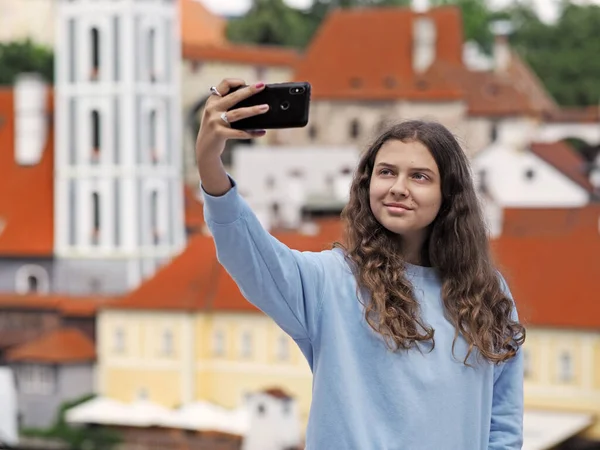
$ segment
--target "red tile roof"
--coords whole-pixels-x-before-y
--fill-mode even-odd
[[[296,50],[274,46],[256,45],[242,45],[230,43],[226,37],[226,29],[227,21],[223,18],[210,12],[197,0],[180,0],[182,55],[184,59],[195,61],[215,61],[262,66],[275,66],[294,67],[299,60],[300,56]]]
[[[595,190],[586,173],[586,160],[571,146],[566,142],[560,141],[553,143],[532,143],[530,148],[533,153],[554,167],[572,180],[591,193]]]
[[[109,303],[115,299],[107,298],[93,298],[91,297],[85,298],[55,295],[36,295],[0,294],[0,309],[19,309],[49,311],[55,310],[66,317],[94,317],[99,306]]]
[[[584,328],[600,328],[600,304],[596,300],[595,285],[600,276],[600,237],[599,232],[600,204],[584,208],[572,209],[506,209],[504,217],[503,234],[491,244],[500,269],[506,277],[518,303],[521,317],[527,325],[538,326]],[[237,311],[256,312],[255,308],[244,299],[234,282],[216,260],[213,243],[210,237],[200,235],[193,237],[185,251],[134,292],[107,307],[121,309],[153,309]],[[303,236],[296,233],[275,233],[280,240],[292,248],[315,251],[326,248],[341,235],[340,222],[335,220],[323,222],[320,236]]]
[[[600,207],[595,205],[586,208],[572,209],[533,210],[517,209],[505,211],[503,235],[491,243],[501,270],[507,279],[520,310],[520,314],[526,325],[583,329],[600,329],[600,303],[597,298],[597,282],[600,278],[600,238],[599,229]]]
[[[220,45],[226,43],[225,31],[226,25],[226,19],[212,13],[204,7],[201,1],[195,0],[180,0],[181,40],[186,45]]]
[[[561,108],[547,115],[546,121],[558,123],[596,123],[600,122],[600,108],[597,106],[588,106],[590,107],[578,108]]]
[[[198,235],[192,238],[184,251],[169,264],[164,267],[154,276],[128,295],[106,307],[121,309],[155,309],[196,310],[201,309],[239,311],[257,311],[257,309],[245,300],[234,282],[217,260],[213,241],[211,237]],[[325,220],[320,222],[320,233],[315,236],[301,235],[295,232],[274,233],[283,243],[298,250],[317,251],[322,250],[341,236],[341,223],[337,220]]]
[[[53,254],[53,149],[54,134],[51,125],[41,161],[35,166],[21,166],[16,163],[14,152],[15,133],[14,112],[14,95],[12,89],[0,89],[0,256],[25,256],[48,257]],[[48,110],[52,116],[53,98],[49,95]]]
[[[60,364],[80,362],[93,362],[96,358],[95,345],[87,336],[78,329],[68,328],[63,328],[50,331],[33,340],[12,348],[7,351],[5,355],[7,361],[12,362],[30,362]]]
[[[325,21],[315,36],[296,72],[295,79],[310,81],[313,86],[313,99],[347,100],[385,100],[402,99],[422,101],[465,100],[470,115],[497,116],[550,113],[556,110],[557,106],[537,77],[516,53],[512,52],[510,64],[505,73],[485,72],[472,72],[465,67],[462,60],[463,38],[461,12],[456,6],[445,6],[432,9],[425,14],[433,20],[437,30],[436,52],[435,61],[424,74],[414,73],[412,62],[413,22],[420,15],[409,8],[394,7],[386,8],[360,8],[335,10]]]
[[[295,74],[295,79],[311,81],[313,88],[313,97],[317,99],[362,99],[421,98],[455,98],[461,96],[460,92],[444,83],[430,83],[426,89],[420,87],[412,65],[412,24],[417,15],[409,8],[357,8],[336,10],[328,16],[317,32]],[[434,21],[438,35],[436,51],[436,61],[456,66],[462,66],[462,22],[458,8],[450,6],[431,9],[426,15]]]
[[[218,45],[195,45],[184,43],[183,48],[183,58],[187,60],[198,61],[216,61],[241,64],[248,64],[258,66],[277,66],[293,68],[297,65],[301,58],[299,53],[295,50],[283,47],[260,45],[243,45],[230,43]]]

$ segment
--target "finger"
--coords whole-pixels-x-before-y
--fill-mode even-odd
[[[232,88],[234,88],[247,85],[243,79],[228,78],[222,80],[217,87],[217,89],[222,96],[224,96],[228,94]]]
[[[265,88],[265,83],[259,83],[242,88],[234,92],[229,95],[225,96],[219,104],[219,107],[227,110],[243,100],[250,97],[255,94],[261,91]]]
[[[252,139],[263,136],[267,133],[265,130],[249,130],[249,131],[230,129],[228,128],[223,131],[223,136],[227,139]]]
[[[232,123],[246,118],[255,116],[266,113],[269,109],[269,105],[267,104],[260,105],[249,107],[234,109],[227,112],[227,118],[230,123]]]

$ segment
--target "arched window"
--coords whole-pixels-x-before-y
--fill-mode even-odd
[[[50,289],[50,278],[48,273],[44,267],[32,264],[28,264],[19,268],[16,274],[15,284],[16,292],[20,294],[37,293],[47,293]]]
[[[28,291],[33,293],[37,293],[39,289],[39,282],[38,278],[34,275],[29,275],[27,278]]]

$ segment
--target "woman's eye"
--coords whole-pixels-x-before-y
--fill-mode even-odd
[[[416,173],[412,176],[419,180],[426,180],[428,179],[427,176],[422,173]]]
[[[387,169],[381,169],[379,173],[381,174],[379,175],[388,175],[392,173],[391,170]]]

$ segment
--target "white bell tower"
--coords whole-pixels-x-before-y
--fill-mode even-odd
[[[56,287],[60,291],[117,293],[132,289],[183,248],[185,243],[182,172],[180,81],[179,70],[181,53],[178,0],[58,0],[55,87],[56,122],[55,147],[55,219]]]

